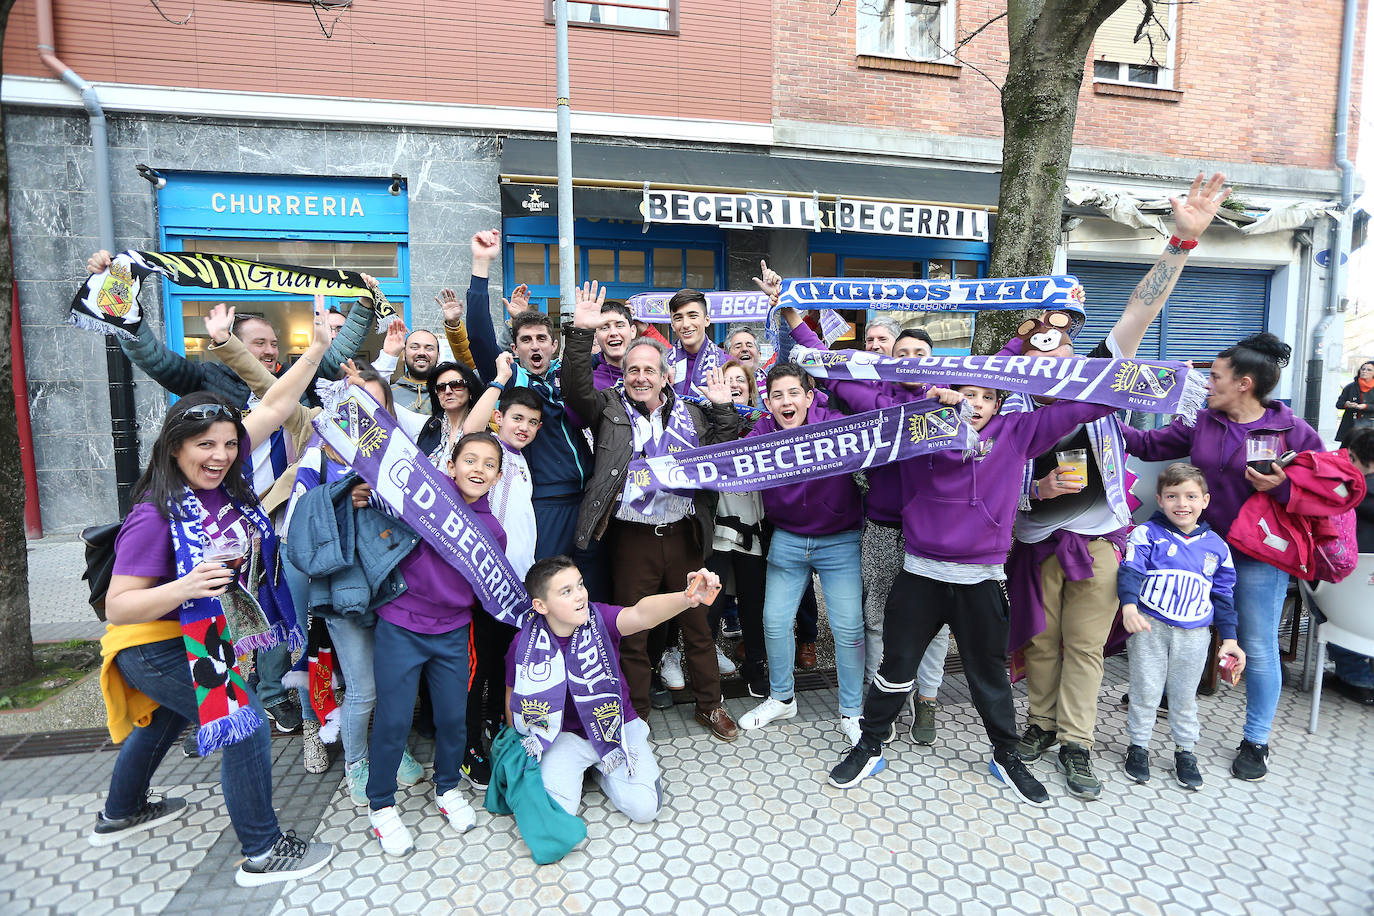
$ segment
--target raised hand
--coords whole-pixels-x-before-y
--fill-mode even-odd
[[[499,254],[500,232],[497,228],[476,233],[472,238],[471,245],[471,251],[474,261],[480,260],[489,261],[495,258]]]
[[[1225,175],[1219,172],[1214,174],[1204,182],[1204,175],[1200,171],[1193,181],[1185,200],[1170,197],[1174,217],[1175,233],[1184,241],[1198,239],[1208,228],[1222,203],[1231,194],[1231,189],[1225,186]]]
[[[528,285],[522,283],[515,288],[510,299],[502,298],[502,304],[510,318],[534,309],[530,302]]]
[[[927,391],[927,397],[938,399],[941,404],[947,406],[956,406],[965,400],[965,396],[959,392],[948,388],[932,387]]]
[[[408,330],[403,319],[398,316],[392,318],[387,329],[383,346],[383,352],[394,357],[399,357],[403,351]]]
[[[451,288],[444,288],[435,299],[436,303],[440,306],[442,312],[445,325],[455,327],[462,322],[464,315],[464,303],[460,301],[455,290]]]
[[[364,383],[359,370],[353,360],[350,359],[343,362],[340,367],[343,378],[348,385],[355,385],[361,387]]]
[[[728,405],[734,403],[729,385],[726,381],[722,369],[714,368],[707,373],[705,391],[708,400],[717,405]]]
[[[108,268],[112,262],[112,256],[110,252],[102,249],[96,252],[87,259],[86,266],[88,273],[93,274],[98,273]]]
[[[606,290],[593,280],[583,284],[576,292],[573,322],[576,328],[597,330],[603,322],[602,309],[606,296]]]
[[[760,290],[769,295],[770,299],[770,305],[776,305],[780,293],[782,281],[780,274],[768,267],[765,260],[760,260],[761,276],[757,276],[752,279]]]
[[[375,293],[380,293],[380,285],[378,280],[372,275],[365,273],[361,273],[360,275],[367,287]]]
[[[497,383],[504,385],[510,380],[514,373],[514,354],[508,351],[504,351],[497,355],[495,362],[495,374],[494,378]]]
[[[218,345],[227,342],[232,331],[235,314],[235,308],[224,303],[218,303],[211,310],[205,319],[206,330],[213,343]]]
[[[306,351],[305,355],[314,357],[314,362],[318,367],[319,359],[327,350],[332,341],[326,317],[327,311],[322,304],[316,304],[313,309],[312,340]]]

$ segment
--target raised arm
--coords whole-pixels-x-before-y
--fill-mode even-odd
[[[385,301],[377,281],[368,274],[362,274],[373,292],[373,298],[360,297],[350,310],[345,323],[331,344],[321,360],[320,375],[329,379],[337,378],[343,362],[353,359],[372,329],[375,313],[375,304],[377,300]]]
[[[1146,332],[1164,306],[1187,260],[1191,246],[1208,228],[1221,204],[1230,193],[1222,173],[1215,173],[1204,183],[1204,175],[1200,172],[1192,183],[1186,199],[1171,198],[1176,236],[1186,247],[1169,243],[1160,257],[1136,286],[1111,334],[1126,357],[1134,356]]]
[[[1190,455],[1192,448],[1192,434],[1195,427],[1189,426],[1181,418],[1177,418],[1168,426],[1150,431],[1140,430],[1118,421],[1128,453],[1145,461],[1158,461],[1182,458]]]
[[[456,292],[450,288],[444,288],[435,299],[441,310],[446,337],[451,351],[456,361],[475,369],[475,363],[471,350],[467,331],[463,323],[464,311],[463,305],[458,299]]]
[[[490,309],[490,299],[488,278],[491,263],[499,252],[500,234],[498,230],[488,230],[474,235],[471,242],[472,260],[472,275],[466,296],[466,313],[470,348],[475,370],[484,383],[491,381],[498,349]]]
[[[328,348],[329,336],[322,309],[316,308],[314,313],[313,336],[310,346],[289,370],[279,378],[263,397],[259,405],[244,417],[243,422],[251,442],[261,442],[285,422],[294,408],[299,407],[300,397],[319,369],[321,359]]]
[[[266,368],[261,361],[252,355],[241,341],[231,333],[236,309],[219,302],[205,318],[205,328],[212,342],[208,352],[234,371],[249,387],[253,394],[262,398],[277,380]]]
[[[562,369],[562,392],[567,404],[580,417],[590,423],[596,415],[596,394],[592,356],[591,352],[596,330],[602,322],[601,307],[604,302],[606,293],[595,280],[577,289],[572,328],[566,328]]]
[[[504,386],[508,384],[513,375],[513,354],[503,353],[497,357],[494,381],[484,391],[482,395],[467,415],[463,423],[463,434],[487,431],[493,414],[497,408]]]

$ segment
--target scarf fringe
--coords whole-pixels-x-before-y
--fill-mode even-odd
[[[241,657],[252,651],[270,649],[284,643],[292,653],[302,652],[306,647],[306,638],[297,624],[288,625],[278,621],[262,632],[247,635],[234,641],[234,650],[236,655]]]
[[[228,745],[244,740],[253,734],[263,723],[252,706],[243,706],[226,716],[201,724],[197,732],[197,743],[200,756],[205,756]]]
[[[108,322],[80,311],[73,310],[68,316],[67,323],[77,328],[88,331],[118,337],[132,342],[137,340],[136,334],[132,333],[125,328]]]
[[[281,683],[284,688],[295,689],[309,689],[309,677],[307,672],[297,669],[292,669],[282,676]]]
[[[526,735],[521,738],[521,743],[527,753],[537,761],[541,759],[543,747],[541,743],[535,735]]]
[[[1184,375],[1184,383],[1177,414],[1183,417],[1186,425],[1191,426],[1195,423],[1198,411],[1206,406],[1208,394],[1208,385],[1203,375],[1196,370],[1189,369]]]

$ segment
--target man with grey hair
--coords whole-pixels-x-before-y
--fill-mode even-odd
[[[761,398],[766,397],[766,371],[763,365],[763,358],[759,343],[759,330],[750,325],[737,325],[731,332],[726,341],[726,349],[732,359],[739,361],[748,372],[752,373]]]
[[[570,408],[587,421],[595,440],[595,469],[580,508],[575,545],[583,551],[602,541],[614,558],[613,604],[630,607],[647,595],[686,588],[688,575],[701,567],[713,538],[715,497],[708,491],[683,492],[660,491],[641,501],[626,498],[627,468],[632,458],[651,457],[739,438],[739,418],[719,367],[706,373],[704,392],[711,406],[702,408],[673,392],[667,349],[655,339],[637,338],[623,356],[623,387],[596,390],[591,350],[597,329],[604,323],[601,307],[606,293],[593,281],[579,289],[571,327],[565,326],[563,392]],[[696,719],[720,740],[733,741],[739,730],[722,703],[716,648],[704,605],[678,616],[686,644],[686,659],[696,704]],[[620,644],[622,666],[636,713],[645,720],[649,716],[651,671],[648,632],[625,637]]]
[[[902,329],[897,321],[889,317],[878,316],[868,321],[865,330],[865,350],[890,356],[897,338],[900,334]]]

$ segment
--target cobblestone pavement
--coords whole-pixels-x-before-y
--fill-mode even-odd
[[[1262,783],[1238,783],[1225,772],[1243,717],[1243,693],[1226,689],[1200,700],[1205,733],[1198,749],[1207,785],[1189,794],[1166,778],[1168,739],[1161,719],[1154,750],[1155,780],[1145,788],[1129,783],[1118,767],[1125,746],[1123,710],[1104,701],[1097,759],[1106,786],[1102,800],[1087,803],[1068,797],[1047,756],[1032,767],[1050,787],[1054,804],[1043,810],[1020,805],[986,774],[984,739],[960,676],[949,677],[942,694],[939,743],[923,750],[902,737],[889,750],[889,769],[846,793],[827,787],[823,776],[843,752],[832,689],[803,693],[799,717],[725,745],[706,738],[685,704],[651,719],[668,797],[656,823],[636,826],[610,808],[594,787],[586,792],[589,840],[558,864],[535,867],[509,818],[479,812],[477,829],[459,838],[432,809],[427,782],[404,792],[399,802],[418,848],[407,860],[385,859],[365,831],[366,815],[342,794],[340,762],[322,777],[303,773],[298,738],[273,740],[275,795],[283,826],[336,844],[339,852],[326,870],[300,883],[244,891],[232,883],[238,848],[222,807],[216,760],[184,760],[174,749],[155,780],[161,791],[188,796],[190,815],[127,845],[95,849],[85,841],[116,755],[110,753],[0,760],[0,913],[265,913],[572,912],[611,913],[1103,913],[1368,914],[1374,894],[1368,827],[1374,819],[1374,713],[1332,694],[1324,700],[1320,735],[1305,733],[1308,694],[1285,689],[1277,719],[1271,773]],[[1103,698],[1119,699],[1126,676],[1123,663],[1111,660]],[[429,760],[430,744],[415,741],[417,757]],[[738,715],[751,701],[729,701]]]
[[[78,538],[67,536],[50,536],[28,542],[29,583],[32,637],[35,642],[58,641],[72,639],[100,639],[105,626],[95,616],[87,601],[88,591],[80,576],[84,568],[84,545]]]

